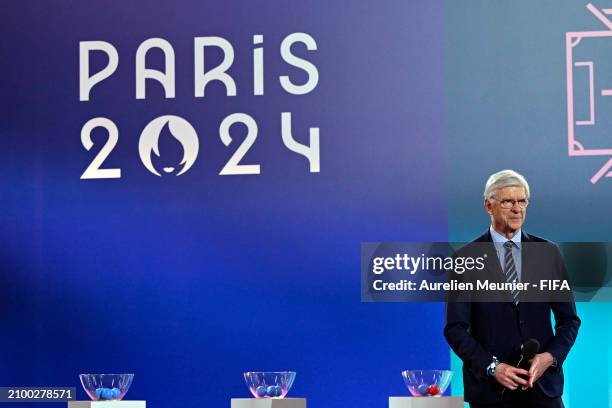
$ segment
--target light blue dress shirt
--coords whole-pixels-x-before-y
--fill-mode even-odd
[[[505,274],[504,266],[505,252],[504,243],[508,241],[508,238],[495,231],[491,225],[490,227],[490,232],[498,257],[502,270]],[[513,244],[512,249],[512,253],[516,269],[517,275],[520,282],[521,280],[521,229],[519,229],[512,238],[511,240]]]

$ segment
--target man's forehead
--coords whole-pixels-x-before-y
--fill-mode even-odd
[[[525,198],[526,196],[525,188],[521,186],[512,186],[506,187],[500,189],[496,191],[495,195],[498,199],[509,198],[515,198],[517,195],[520,198]]]

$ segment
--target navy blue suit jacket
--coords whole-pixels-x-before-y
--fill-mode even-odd
[[[541,347],[539,352],[550,352],[557,360],[558,367],[550,367],[535,384],[549,397],[558,397],[562,395],[564,383],[562,365],[577,336],[580,320],[577,315],[573,296],[569,302],[519,302],[518,306],[511,302],[448,302],[446,306],[446,320],[444,334],[451,348],[463,360],[463,375],[465,400],[470,403],[485,404],[498,402],[503,399],[502,392],[503,387],[493,378],[486,375],[486,369],[495,355],[501,362],[516,366],[520,355],[520,348],[528,339],[535,338],[540,342]],[[561,255],[557,247],[548,241],[523,232],[522,242],[539,242],[550,248],[547,258],[556,267],[562,267]],[[521,267],[523,276],[529,275],[530,269],[535,267],[528,254],[523,249]],[[489,231],[474,241],[481,247],[490,244],[490,254],[496,254]],[[491,265],[497,265],[498,271],[485,271],[490,274],[502,271],[496,255]],[[551,311],[555,318],[555,331],[553,332],[551,321]],[[505,398],[511,393],[505,392]]]

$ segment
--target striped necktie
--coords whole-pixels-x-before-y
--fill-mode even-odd
[[[504,270],[506,277],[506,282],[518,282],[518,275],[516,269],[516,267],[512,253],[513,242],[509,240],[504,243],[505,252],[504,263]],[[515,304],[518,304],[519,294],[520,294],[519,290],[515,290],[510,291],[512,296]]]

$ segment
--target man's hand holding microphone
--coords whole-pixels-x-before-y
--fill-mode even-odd
[[[553,356],[549,352],[538,353],[540,346],[539,342],[534,339],[529,339],[522,349],[519,361],[515,367],[508,364],[502,363],[497,364],[494,370],[493,376],[498,383],[505,387],[502,393],[507,389],[514,390],[521,386],[522,391],[533,387],[535,383],[549,367],[553,365],[555,361]]]

